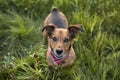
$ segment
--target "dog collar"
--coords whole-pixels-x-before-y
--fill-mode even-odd
[[[52,60],[54,64],[59,64],[63,62],[63,61],[69,57],[69,54],[60,58],[56,57],[53,52],[52,50],[50,53]]]

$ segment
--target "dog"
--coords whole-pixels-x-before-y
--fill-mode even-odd
[[[74,62],[76,58],[75,52],[73,48],[73,40],[78,33],[79,31],[83,31],[83,28],[81,24],[71,25],[69,28],[68,23],[68,21],[65,15],[61,12],[55,7],[53,8],[52,8],[51,12],[46,18],[44,22],[44,28],[42,29],[43,35],[43,36],[46,40],[47,37],[48,43],[48,48],[46,58],[49,66],[56,67],[64,67],[71,66]]]

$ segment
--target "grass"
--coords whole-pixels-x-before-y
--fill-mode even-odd
[[[120,27],[119,29],[120,23],[120,17],[118,8],[120,8],[120,6],[115,4],[120,4],[119,0],[117,1],[111,1],[113,0],[106,1],[102,0],[98,1],[94,0],[92,1],[74,0],[68,1],[70,0],[55,0],[53,1],[49,0],[45,0],[37,1],[39,0],[31,1],[27,0],[27,5],[25,0],[20,1],[14,0],[7,1],[1,0],[0,3],[0,38],[0,79],[3,80],[120,80],[120,34]],[[45,58],[47,49],[47,45],[43,45],[42,34],[41,30],[43,26],[43,21],[50,11],[52,6],[56,6],[67,16],[69,23],[70,24],[74,24],[79,23],[83,24],[85,31],[86,32],[80,32],[78,36],[74,39],[74,47],[76,54],[77,58],[74,64],[71,68],[59,69],[53,69],[49,67],[47,63]]]

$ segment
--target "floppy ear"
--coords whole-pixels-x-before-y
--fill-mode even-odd
[[[48,36],[52,36],[50,35],[55,31],[53,30],[57,27],[53,24],[49,24],[45,26],[42,30],[42,33],[45,29],[48,35]]]
[[[75,25],[71,25],[68,29],[71,39],[72,39],[77,35],[79,31],[83,31],[83,28],[81,24],[77,24]]]

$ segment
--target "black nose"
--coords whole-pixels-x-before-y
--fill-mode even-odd
[[[61,55],[63,51],[64,50],[56,50],[56,53],[59,55]]]

